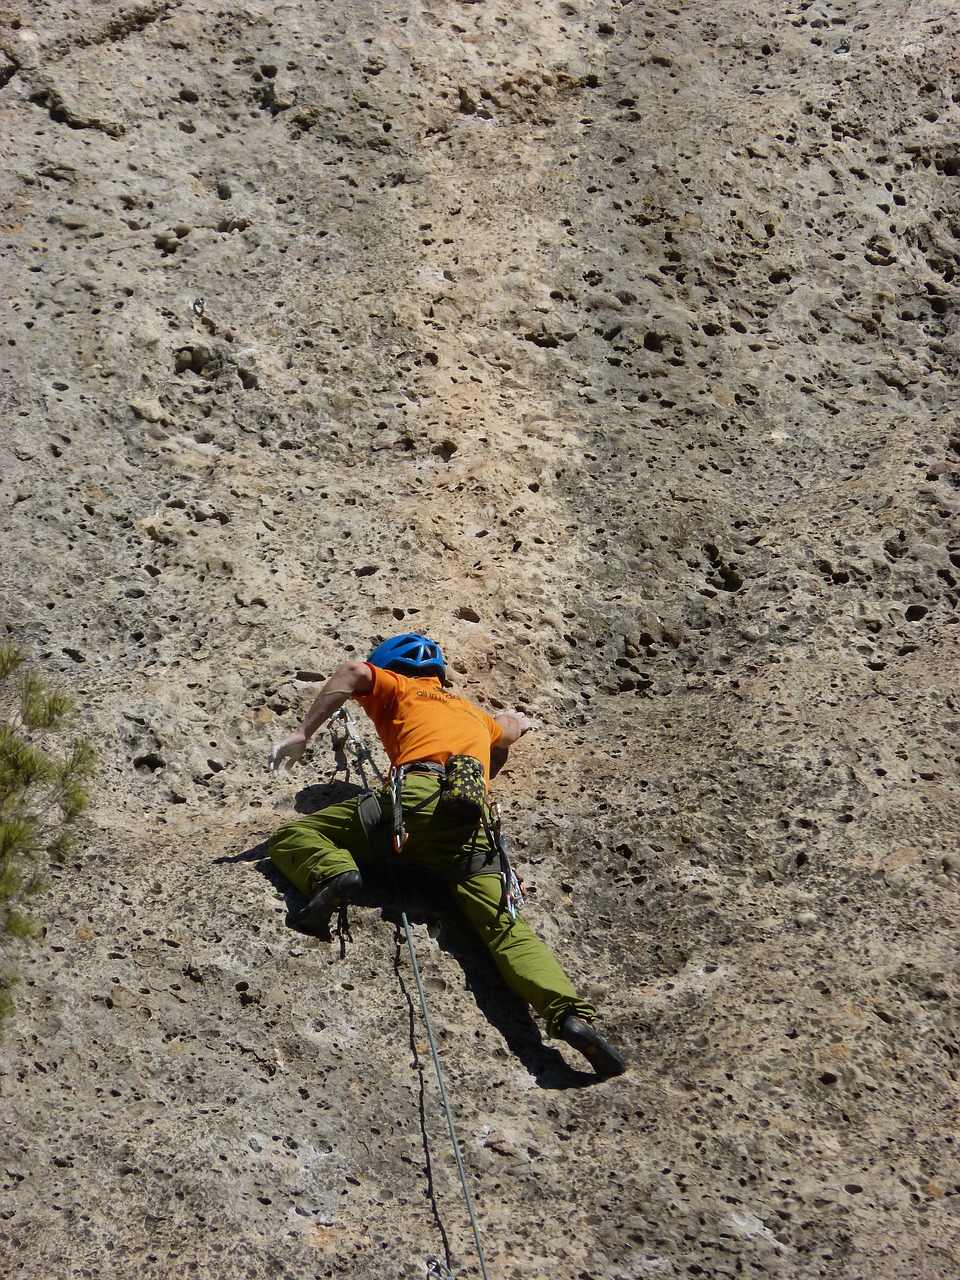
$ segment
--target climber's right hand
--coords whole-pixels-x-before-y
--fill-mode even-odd
[[[288,771],[302,758],[308,741],[302,731],[298,731],[273,746],[268,756],[268,766],[271,772],[276,772],[282,762]]]
[[[535,729],[537,727],[535,723],[528,718],[526,714],[512,708],[503,713],[516,721],[520,736]]]

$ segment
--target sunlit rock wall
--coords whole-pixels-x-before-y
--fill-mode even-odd
[[[520,704],[538,723],[497,780],[534,927],[550,942],[632,1062],[627,1077],[595,1085],[566,1047],[545,1041],[430,886],[403,883],[491,1277],[548,1280],[751,1275],[797,1280],[946,1280],[960,1271],[956,1202],[958,809],[957,603],[960,554],[957,297],[960,89],[957,6],[946,3],[497,3],[166,2],[8,5],[0,34],[2,624],[75,699],[102,761],[81,856],[35,905],[46,935],[17,959],[25,975],[0,1053],[0,1270],[19,1279],[424,1275],[432,1257],[466,1277],[479,1267],[404,950],[395,969],[396,895],[389,876],[371,876],[346,939],[313,939],[290,927],[299,903],[263,861],[270,828],[351,786],[323,735],[295,776],[269,778],[264,754],[298,720],[331,666],[399,630],[426,630],[444,645],[458,689],[490,708]]]

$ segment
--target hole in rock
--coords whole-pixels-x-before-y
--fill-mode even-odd
[[[153,773],[165,768],[166,763],[159,755],[151,752],[135,758],[133,764],[136,771],[143,773]]]

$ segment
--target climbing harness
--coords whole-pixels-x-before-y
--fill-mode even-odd
[[[379,768],[359,732],[355,719],[345,706],[330,719],[330,730],[335,752],[343,757],[343,767],[349,771],[348,750],[353,757],[364,789],[358,800],[359,815],[366,835],[374,848],[378,848],[383,840],[387,824],[367,773],[368,769],[380,784],[390,786],[393,813],[392,842],[394,851],[400,854],[406,842],[402,788],[405,777],[412,772],[428,773],[438,778],[438,792],[430,794],[409,812],[414,812],[430,803],[438,794],[443,802],[449,803],[448,793],[453,793],[453,810],[463,813],[468,804],[477,811],[490,847],[498,856],[505,908],[513,921],[524,904],[524,891],[522,882],[511,863],[502,831],[500,804],[481,792],[478,798],[476,771],[463,762],[472,761],[482,771],[481,763],[468,756],[454,756],[445,767],[436,762],[426,761],[390,768],[389,781]],[[477,869],[472,864],[468,874],[477,874]]]
[[[524,904],[523,884],[511,863],[502,831],[500,804],[486,795],[481,762],[469,756],[454,756],[444,765],[431,761],[420,761],[391,768],[387,779],[369,751],[350,711],[344,705],[330,718],[329,727],[339,766],[349,772],[348,750],[360,775],[363,791],[358,800],[358,811],[365,834],[374,849],[382,849],[389,826],[368,776],[368,769],[381,786],[390,785],[393,818],[391,833],[393,850],[400,854],[407,840],[404,818],[403,781],[409,773],[425,773],[437,778],[438,788],[414,807],[406,806],[406,812],[416,812],[438,797],[460,816],[475,818],[483,828],[490,849],[497,855],[505,908],[513,921]],[[467,869],[466,878],[487,869],[489,858],[485,856],[480,864],[476,858]]]
[[[421,1006],[422,1013],[468,1216],[472,1230],[483,1280],[489,1280],[482,1244],[456,1131],[422,979],[416,955],[412,931],[406,912],[401,908],[400,917]],[[345,754],[349,750],[354,758],[364,789],[360,804],[370,795],[379,810],[379,806],[367,780],[366,771],[368,767],[383,785],[385,779],[359,733],[354,718],[344,706],[331,719],[331,732],[335,746]],[[405,770],[393,770],[399,781],[391,780],[394,798],[394,814],[401,814],[399,828],[395,821],[394,840],[396,845],[398,830],[406,838],[402,825],[402,798],[400,791]],[[435,1257],[428,1266],[427,1275],[441,1276],[443,1280],[456,1280],[456,1275]],[[368,829],[361,811],[361,820]]]

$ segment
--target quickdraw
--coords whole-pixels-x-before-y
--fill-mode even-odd
[[[345,754],[349,750],[353,756],[364,788],[367,792],[372,789],[365,770],[369,768],[382,785],[385,781],[384,776],[359,733],[355,719],[344,705],[330,718],[329,725],[335,751]]]
[[[444,1264],[439,1259],[435,1258],[430,1261],[427,1270],[427,1277],[436,1276],[441,1277],[441,1280],[456,1280],[455,1274]]]
[[[406,843],[407,835],[404,824],[403,813],[402,785],[406,770],[402,767],[395,767],[391,770],[390,779],[393,816],[393,844],[395,853],[400,853]]]
[[[484,809],[483,821],[488,840],[498,854],[500,862],[500,873],[503,884],[504,905],[511,919],[515,920],[524,903],[524,892],[522,882],[511,864],[501,828],[501,809],[498,802],[488,797]]]

